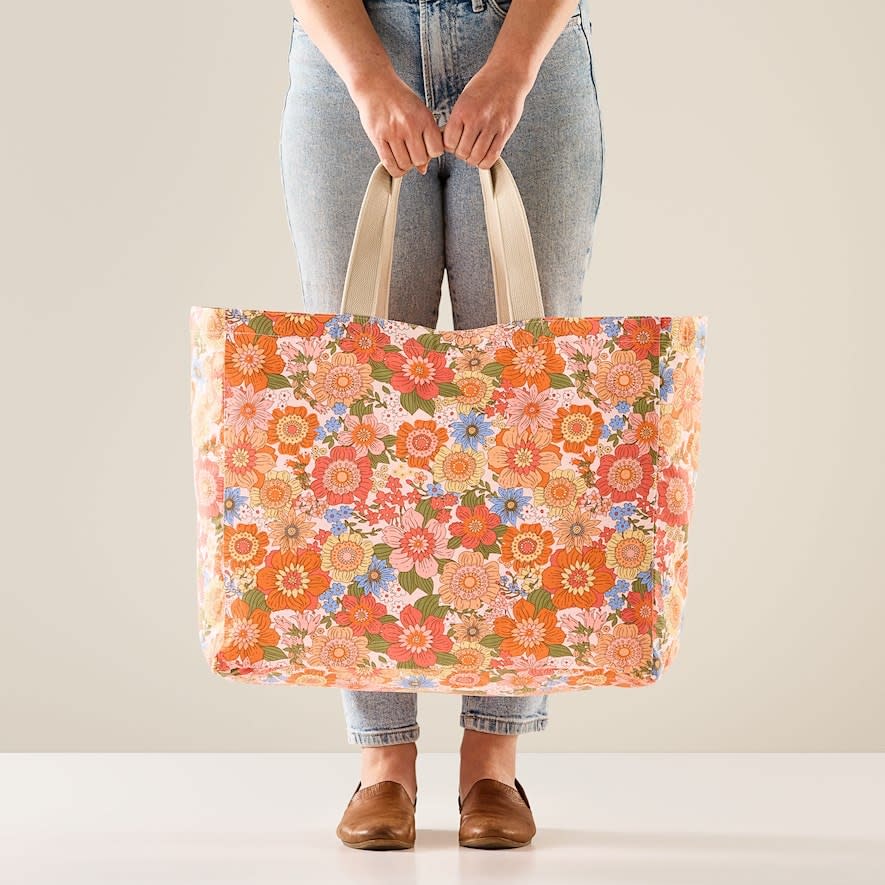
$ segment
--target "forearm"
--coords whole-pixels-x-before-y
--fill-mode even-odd
[[[313,42],[344,82],[352,96],[380,80],[397,76],[389,58],[366,11],[363,0],[290,0],[295,15]]]
[[[527,91],[534,84],[539,68],[577,6],[577,0],[512,0],[497,38],[485,64],[490,68],[502,71],[523,82]]]

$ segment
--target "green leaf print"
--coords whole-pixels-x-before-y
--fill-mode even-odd
[[[244,594],[243,599],[250,607],[250,613],[256,609],[260,609],[266,611],[270,610],[267,604],[265,594],[257,589],[253,589]]]
[[[273,373],[269,373],[266,375],[268,388],[273,389],[277,389],[288,388],[292,386],[288,378],[282,375]]]
[[[253,317],[248,324],[256,333],[263,335],[274,335],[274,330],[272,321],[264,314],[260,314]]]
[[[288,659],[286,653],[278,647],[269,647],[263,647],[263,656],[264,660],[272,661]]]

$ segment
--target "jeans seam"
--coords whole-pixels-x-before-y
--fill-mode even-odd
[[[374,735],[400,733],[417,730],[418,724],[399,727],[389,727],[378,729],[348,729],[352,734],[369,735]]]

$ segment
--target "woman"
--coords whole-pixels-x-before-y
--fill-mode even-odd
[[[390,318],[431,327],[436,326],[443,274],[447,273],[455,330],[495,324],[494,290],[478,169],[487,169],[502,155],[519,187],[532,233],[545,313],[553,317],[582,315],[581,295],[600,198],[603,166],[603,139],[590,47],[586,0],[552,0],[543,4],[524,0],[292,0],[294,15],[289,59],[290,81],[281,124],[281,170],[290,230],[296,248],[305,306],[309,312],[338,313],[356,222],[371,172],[380,160],[393,177],[405,176],[401,186],[390,290]],[[348,742],[361,746],[361,776],[336,832],[347,845],[364,848],[407,848],[415,843],[417,693],[342,690]],[[474,847],[513,847],[529,843],[535,831],[528,799],[515,774],[518,735],[547,728],[547,695],[511,697],[462,696],[459,801],[461,813],[459,844]]]

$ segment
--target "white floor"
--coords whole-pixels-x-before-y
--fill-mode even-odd
[[[518,775],[531,800],[538,831],[530,847],[494,851],[457,847],[457,755],[424,753],[420,756],[416,849],[378,852],[351,850],[338,841],[333,831],[358,778],[358,751],[339,754],[0,754],[0,881],[5,885],[88,883],[195,885],[358,882],[385,885],[474,882],[493,883],[705,883],[804,883],[843,885],[885,882],[885,754],[520,754]]]

